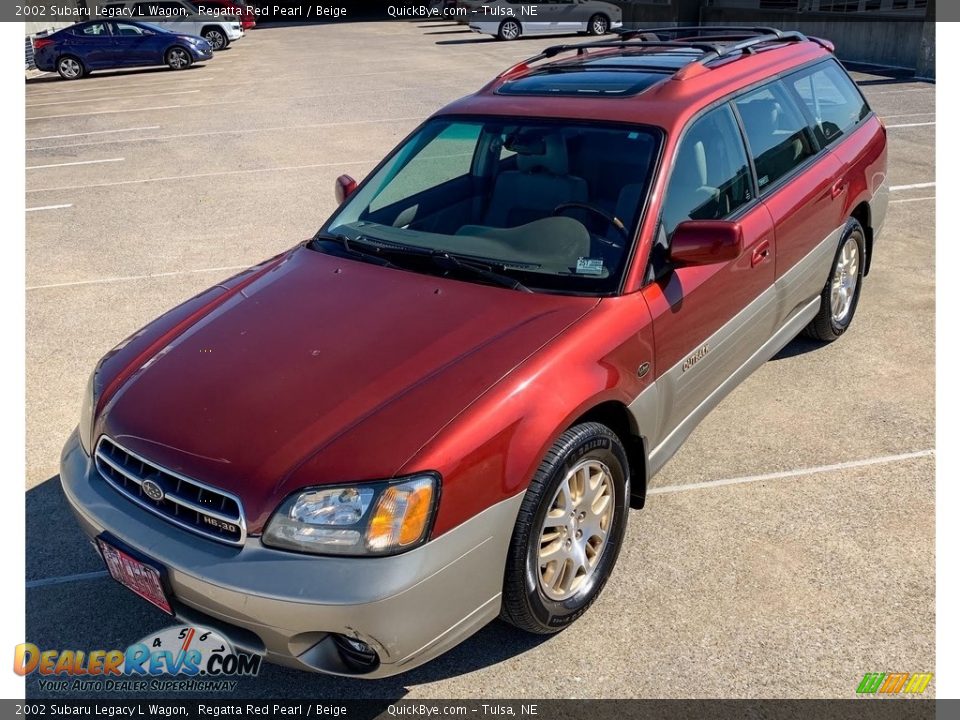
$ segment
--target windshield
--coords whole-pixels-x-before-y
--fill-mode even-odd
[[[419,271],[453,273],[457,266],[422,262],[423,254],[447,254],[478,263],[517,280],[532,290],[597,294],[616,292],[630,251],[660,143],[660,132],[648,128],[508,118],[484,119],[439,118],[427,122],[354,193],[320,232],[340,238],[341,245],[319,237],[314,246],[330,253],[360,243],[400,266]],[[460,274],[457,278],[484,283],[483,275]]]

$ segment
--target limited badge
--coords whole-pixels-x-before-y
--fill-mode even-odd
[[[588,258],[580,257],[577,261],[576,270],[577,274],[592,275],[598,276],[604,274],[604,264],[602,258]]]

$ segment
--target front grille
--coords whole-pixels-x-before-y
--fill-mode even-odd
[[[240,545],[246,540],[246,529],[240,501],[234,496],[163,468],[135,454],[105,436],[98,443],[95,454],[97,469],[109,484],[128,499],[170,522],[194,533],[229,544]]]

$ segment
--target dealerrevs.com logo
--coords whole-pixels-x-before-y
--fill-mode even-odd
[[[856,691],[858,695],[894,695],[898,694],[911,695],[918,695],[924,692],[933,677],[933,673],[866,673],[858,686]]]
[[[42,691],[113,691],[117,692],[192,691],[233,691],[237,684],[236,677],[253,676],[258,674],[262,660],[261,656],[236,650],[225,638],[213,630],[192,626],[174,626],[148,636],[122,650],[73,650],[41,649],[28,642],[15,647],[14,670],[19,675],[40,675],[39,686]]]

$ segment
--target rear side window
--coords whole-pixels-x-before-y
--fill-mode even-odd
[[[738,98],[734,103],[742,120],[755,165],[760,191],[789,173],[815,153],[807,127],[807,123],[781,83],[777,82]]]
[[[662,220],[665,232],[670,236],[678,224],[687,220],[707,220],[724,218],[752,199],[751,182],[746,152],[736,120],[728,104],[706,113],[690,126],[681,141],[663,205]]]
[[[88,37],[105,36],[109,36],[110,32],[107,23],[93,23],[81,28],[72,30],[72,34]]]
[[[837,64],[831,62],[794,74],[788,81],[806,105],[814,119],[814,130],[820,143],[825,145],[848,133],[862,120],[869,115],[870,109],[852,80]]]

